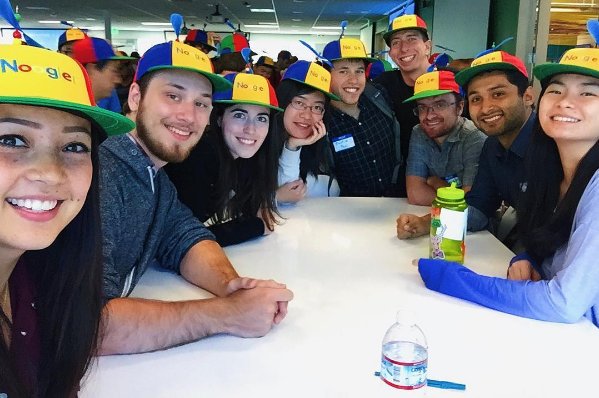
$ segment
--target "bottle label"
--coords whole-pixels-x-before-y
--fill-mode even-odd
[[[467,210],[463,211],[459,211],[451,210],[445,208],[441,208],[440,215],[440,224],[446,227],[443,236],[445,238],[459,241],[463,240],[464,236],[465,227],[467,222]]]
[[[399,389],[412,390],[420,388],[426,385],[427,359],[417,362],[401,362],[393,360],[383,354],[381,362],[381,379],[387,384]]]

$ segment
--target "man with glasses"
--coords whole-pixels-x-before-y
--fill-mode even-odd
[[[468,219],[468,230],[475,231],[487,228],[493,231],[497,218],[497,210],[502,204],[517,207],[520,194],[527,188],[526,174],[524,168],[524,158],[531,139],[532,130],[536,114],[533,110],[534,97],[526,68],[522,60],[503,51],[495,51],[478,56],[469,67],[456,74],[456,80],[465,90],[469,105],[470,116],[475,125],[488,136],[480,154],[478,171],[471,189],[466,195],[466,200],[469,206]],[[413,238],[428,233],[430,226],[430,214],[421,217],[411,214],[401,214],[397,220],[397,235],[399,239]],[[508,247],[517,248],[517,234],[507,232],[502,240]]]
[[[398,181],[399,170],[402,160],[400,144],[400,129],[385,91],[366,81],[366,64],[373,60],[367,57],[363,43],[357,39],[344,38],[326,44],[322,55],[333,63],[331,74],[331,92],[341,99],[331,101],[331,108],[324,113],[335,176],[339,184],[341,196],[364,196],[369,197],[386,196],[397,197],[399,191],[405,191],[405,185]]]
[[[437,189],[455,182],[457,187],[469,192],[477,172],[480,153],[486,137],[471,121],[461,116],[464,106],[464,101],[452,72],[445,70],[426,73],[416,80],[413,96],[404,101],[405,103],[416,102],[416,107],[413,108],[414,113],[419,119],[419,124],[412,130],[406,172],[406,182],[408,201],[412,204],[430,206],[435,197]]]

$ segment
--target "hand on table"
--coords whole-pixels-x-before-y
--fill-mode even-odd
[[[286,317],[288,310],[288,302],[293,297],[293,293],[289,290],[287,288],[285,284],[277,282],[273,279],[267,280],[244,277],[240,277],[229,281],[227,288],[228,297],[241,290],[249,290],[257,288],[280,289],[291,293],[291,297],[287,300],[282,300],[277,302],[277,308],[276,312],[273,312],[274,316],[273,320],[274,324],[278,324]]]
[[[301,178],[294,181],[289,182],[279,187],[276,192],[276,200],[279,202],[294,203],[299,201],[303,199],[306,193],[307,189],[306,185]]]
[[[424,235],[429,232],[429,224],[424,217],[420,217],[412,214],[401,214],[396,221],[396,225],[397,235],[398,239],[409,239],[417,237]]]
[[[508,269],[507,275],[507,279],[514,280],[527,280],[538,281],[542,279],[540,274],[534,269],[530,261],[523,259],[524,260],[514,261]]]

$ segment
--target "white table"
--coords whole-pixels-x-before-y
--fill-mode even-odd
[[[410,259],[428,255],[427,238],[400,242],[395,236],[395,218],[401,212],[409,211],[423,214],[428,209],[410,206],[398,199],[326,198],[307,200],[283,210],[286,220],[272,235],[225,249],[240,275],[275,279],[286,283],[295,293],[286,320],[261,339],[246,339],[223,335],[159,352],[101,358],[84,385],[82,397],[376,397],[416,396],[411,392],[400,391],[386,385],[372,373],[379,369],[381,341],[386,330],[394,321],[396,310],[406,308],[416,311],[429,343],[429,378],[465,383],[468,389],[463,392],[427,388],[424,394],[430,397],[598,397],[599,388],[593,385],[599,375],[599,330],[586,320],[572,325],[549,323],[516,317],[427,290]],[[486,232],[467,235],[466,265],[486,275],[503,276],[512,253]],[[202,291],[173,274],[150,270],[133,292],[136,296],[171,300],[210,297]]]

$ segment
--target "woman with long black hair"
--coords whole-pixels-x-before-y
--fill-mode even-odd
[[[278,151],[280,155],[279,162],[278,182],[280,186],[277,192],[277,199],[281,202],[297,202],[305,196],[339,196],[339,187],[332,175],[331,158],[326,137],[326,128],[323,121],[323,117],[330,100],[336,98],[330,91],[331,76],[327,70],[316,63],[305,61],[297,61],[288,68],[276,90],[279,103],[284,112],[275,116]]]
[[[272,114],[280,110],[273,88],[264,77],[252,74],[233,73],[224,77],[232,82],[234,89],[215,93],[213,99],[215,104],[210,117],[210,127],[186,160],[181,163],[168,165],[164,168],[177,189],[180,200],[189,207],[199,220],[206,223],[221,246],[236,244],[273,232],[278,216],[275,200],[277,161],[271,125]]]
[[[576,322],[585,317],[599,328],[599,268],[596,263],[599,255],[599,205],[599,117],[599,66],[596,61],[599,57],[599,49],[580,48],[566,51],[559,64],[545,64],[535,67],[534,74],[540,81],[543,89],[540,97],[538,116],[526,162],[528,167],[528,184],[518,216],[526,252],[512,259],[508,272],[508,280],[477,275],[459,264],[435,260],[419,260],[419,271],[428,288],[478,303],[491,308],[521,316],[555,322]]]
[[[102,305],[102,248],[98,198],[98,143],[101,135],[123,133],[133,128],[134,123],[119,115],[94,106],[89,80],[82,66],[65,55],[43,49],[22,45],[1,45],[0,59],[15,61],[0,76],[0,194],[2,198],[0,209],[0,391],[10,398],[25,397],[68,397],[77,395],[80,382],[87,370],[95,353],[99,336]]]

